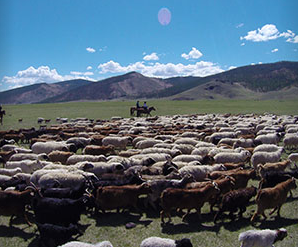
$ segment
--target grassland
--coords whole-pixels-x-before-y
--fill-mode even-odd
[[[174,239],[185,237],[190,238],[194,247],[223,247],[240,246],[238,239],[239,233],[253,228],[264,229],[268,228],[273,229],[284,227],[288,230],[289,235],[284,241],[275,243],[275,247],[296,247],[298,236],[298,192],[296,188],[293,195],[281,209],[281,218],[270,217],[265,221],[257,221],[256,225],[252,226],[249,220],[257,206],[253,202],[244,214],[244,218],[231,222],[228,218],[224,218],[215,225],[212,220],[212,216],[209,212],[209,205],[204,205],[202,212],[203,217],[201,221],[193,212],[188,219],[189,222],[182,222],[180,216],[173,217],[173,224],[161,225],[158,213],[146,210],[141,217],[135,213],[130,213],[119,214],[112,212],[105,214],[94,215],[86,214],[82,215],[80,223],[85,227],[85,232],[77,240],[94,243],[103,240],[110,240],[115,247],[138,247],[143,239],[150,236],[168,237]],[[83,117],[98,119],[109,119],[113,116],[129,117],[129,108],[135,104],[131,101],[117,102],[83,102],[56,104],[14,105],[4,105],[7,114],[4,119],[4,123],[1,129],[16,129],[34,126],[38,127],[36,120],[40,117],[52,119],[51,124],[56,123],[56,117],[66,117],[70,118]],[[195,114],[212,113],[256,113],[260,114],[266,112],[281,114],[293,114],[298,115],[298,101],[180,101],[156,101],[148,101],[149,106],[155,106],[157,110],[153,115]],[[28,227],[22,218],[13,220],[13,226],[9,227],[9,217],[0,216],[0,246],[15,247],[38,247],[38,233],[36,225]],[[125,229],[125,223],[134,222],[137,226],[132,229]],[[29,219],[34,223],[33,213],[29,213]],[[250,183],[256,186],[259,181],[255,180]],[[22,123],[17,122],[19,118],[23,119]]]
[[[109,101],[107,102],[75,102],[67,103],[45,104],[4,105],[4,109],[6,110],[2,127],[0,124],[0,130],[27,128],[30,127],[38,127],[37,122],[37,117],[42,117],[46,119],[51,119],[50,124],[56,124],[55,117],[65,117],[69,118],[84,117],[95,119],[109,119],[113,116],[130,117],[129,108],[135,105],[135,102],[131,101]],[[154,106],[157,110],[152,112],[152,115],[157,115],[194,114],[217,113],[230,113],[234,114],[245,113],[252,113],[261,114],[267,112],[269,113],[294,115],[298,114],[298,100],[285,101],[271,100],[262,101],[236,100],[207,100],[185,101],[154,100],[147,102],[149,106]],[[22,118],[22,122],[17,121]]]

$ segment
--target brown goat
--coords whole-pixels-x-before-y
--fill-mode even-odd
[[[220,197],[219,195],[215,195],[209,199],[210,209],[211,212],[213,212],[213,208],[215,204],[221,200],[221,196],[233,189],[235,185],[235,180],[233,177],[229,176],[226,176],[212,181],[217,184],[217,186],[220,190]],[[186,189],[191,189],[198,188],[196,189],[202,188],[211,182],[193,182],[186,185]]]
[[[277,209],[277,214],[279,218],[280,216],[280,211],[281,207],[285,201],[286,201],[288,192],[292,189],[298,188],[297,187],[295,181],[296,180],[292,177],[284,182],[279,183],[275,187],[271,188],[267,188],[259,190],[256,200],[257,204],[257,210],[254,214],[251,219],[251,221],[254,221],[257,216],[257,215],[262,214],[265,219],[267,218],[264,211],[267,209],[274,208],[270,213],[269,215],[273,214]]]
[[[21,192],[17,191],[0,191],[0,215],[11,216],[10,221],[10,226],[12,224],[12,220],[14,216],[19,216],[24,217],[28,225],[31,226],[31,224],[29,221],[25,212],[25,206],[29,204],[30,204],[32,197],[31,192],[32,194],[32,190],[31,188]]]
[[[168,216],[169,220],[168,222],[171,222],[171,217],[170,213],[172,209],[187,209],[187,212],[183,215],[182,220],[184,220],[186,216],[190,213],[191,209],[196,209],[197,212],[200,218],[201,216],[201,209],[205,202],[206,202],[212,197],[220,192],[220,191],[216,184],[211,182],[204,187],[199,189],[187,189],[169,188],[163,191],[161,195],[161,202],[162,210],[160,213],[162,223],[165,223],[164,220],[165,215]]]
[[[150,186],[146,183],[139,185],[131,185],[113,186],[99,187],[96,192],[96,207],[102,211],[109,210],[117,209],[118,213],[120,208],[126,208],[130,206],[138,210],[137,205],[138,197],[143,194],[147,194],[151,191]]]
[[[12,155],[18,153],[14,150],[10,150],[12,151],[0,151],[0,156],[1,156],[4,163],[5,163],[9,160]]]
[[[270,173],[284,171],[291,163],[291,161],[289,160],[284,160],[284,161],[272,163],[265,163],[264,165],[260,164],[257,167],[259,172],[262,177],[264,177],[265,174]]]
[[[249,180],[254,178],[256,177],[256,173],[254,169],[247,169],[247,170],[240,168],[236,168],[238,169],[228,170],[230,171],[218,172],[216,171],[209,174],[209,178],[214,179],[216,179],[223,175],[225,176],[227,175],[233,177],[235,180],[235,185],[234,189],[245,188],[247,185]]]
[[[104,146],[89,145],[85,147],[83,151],[84,154],[95,155],[100,155],[115,154],[115,149],[112,145]]]

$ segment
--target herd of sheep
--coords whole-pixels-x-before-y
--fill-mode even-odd
[[[210,203],[210,214],[214,214],[214,225],[221,218],[224,211],[228,211],[232,221],[236,217],[235,212],[239,211],[240,218],[254,197],[257,209],[251,219],[252,223],[260,214],[266,219],[265,210],[271,208],[279,214],[281,206],[287,201],[288,192],[296,188],[295,178],[298,178],[298,170],[296,166],[298,159],[298,116],[266,114],[261,115],[249,114],[205,114],[203,115],[182,115],[139,118],[128,118],[114,117],[110,120],[92,120],[84,118],[57,120],[57,123],[45,127],[4,131],[0,131],[0,163],[4,164],[0,171],[0,215],[21,216],[31,225],[26,215],[28,204],[34,214],[42,245],[53,244],[48,246],[112,246],[111,242],[105,241],[94,245],[76,241],[68,242],[70,237],[80,232],[77,228],[81,213],[115,210],[132,210],[139,213],[148,208],[160,213],[161,221],[164,225],[166,217],[170,223],[172,215],[183,212],[182,221],[188,221],[190,210],[195,209],[200,217],[201,209],[205,203]],[[287,236],[287,230],[283,229],[252,230],[240,234],[239,239],[242,243],[241,247],[270,246]],[[149,237],[140,244],[141,247],[192,247],[190,239],[175,240],[156,237]],[[53,212],[53,208],[65,210],[65,217],[58,219]],[[258,188],[247,185],[252,179],[260,182]],[[83,205],[81,210],[76,211],[74,205]],[[2,203],[6,200],[11,200],[6,205]]]

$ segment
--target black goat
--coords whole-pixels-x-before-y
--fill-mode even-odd
[[[214,219],[214,223],[216,223],[216,221],[219,217],[224,211],[229,211],[230,213],[229,215],[231,220],[234,220],[234,216],[233,213],[240,209],[239,216],[240,217],[242,217],[242,213],[246,211],[246,207],[248,204],[251,198],[257,194],[257,188],[253,186],[247,188],[235,190],[229,192],[225,194],[224,195],[220,204],[219,210],[215,216]]]
[[[67,226],[72,223],[73,224],[77,224],[80,219],[81,214],[85,211],[87,203],[92,200],[90,196],[85,195],[77,199],[62,198],[64,199],[57,198],[43,197],[36,196],[33,200],[32,207],[35,214],[36,220],[39,223],[48,223],[55,224],[63,226]]]
[[[56,246],[61,245],[69,241],[72,237],[72,236],[79,235],[77,236],[82,235],[77,225],[70,224],[67,226],[60,226],[46,223],[44,224],[37,223],[37,225],[40,235],[40,242],[39,246],[51,247],[55,247]]]

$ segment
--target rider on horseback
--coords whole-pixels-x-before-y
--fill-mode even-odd
[[[144,101],[143,107],[145,111],[146,109],[147,111],[148,107],[146,103],[146,101]]]
[[[140,108],[139,101],[136,102],[136,107],[137,109]]]

